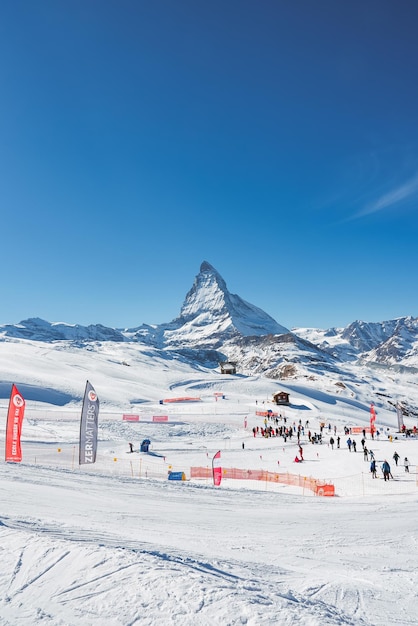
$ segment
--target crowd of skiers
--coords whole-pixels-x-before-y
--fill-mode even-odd
[[[295,436],[299,447],[299,457],[295,456],[295,462],[299,462],[303,461],[303,452],[300,443],[301,436],[305,434],[305,428],[309,428],[309,420],[303,425],[300,419],[298,424],[288,425],[285,417],[283,420],[284,424],[279,424],[279,419],[268,414],[264,421],[264,428],[257,426],[252,429],[254,438],[260,435],[265,438],[274,437],[282,437],[285,442]],[[373,450],[366,447],[366,429],[363,429],[361,443],[364,461],[370,461],[370,472],[373,478],[377,478],[377,464]],[[308,429],[307,436],[310,443],[315,444],[323,444],[323,433],[325,429],[325,424],[321,422],[319,434]],[[335,444],[338,450],[340,447],[341,438],[337,434],[336,426],[333,427],[333,437],[331,424],[328,425],[327,429],[330,435],[329,444],[333,450]],[[352,436],[352,429],[346,426],[343,431],[348,437],[346,443],[349,451],[357,452],[357,442]],[[385,459],[380,467],[385,481],[393,478],[389,462]],[[406,473],[409,473],[409,468],[410,462],[406,456],[403,463]],[[401,456],[395,451],[392,457],[397,467]],[[379,437],[380,433],[377,431],[375,436]],[[268,424],[271,420],[274,425]],[[388,435],[389,438],[392,442],[392,437]],[[374,440],[373,434],[371,439]]]

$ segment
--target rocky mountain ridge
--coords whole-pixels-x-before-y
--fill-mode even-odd
[[[317,374],[322,370],[336,372],[345,364],[359,362],[368,363],[372,366],[418,368],[418,318],[404,317],[379,323],[356,321],[344,328],[321,329],[287,329],[259,308],[230,293],[223,278],[208,262],[204,261],[192,287],[187,294],[178,317],[169,323],[157,325],[144,324],[133,329],[113,329],[99,324],[86,326],[47,322],[38,318],[31,318],[14,325],[0,325],[0,341],[27,340],[51,343],[70,342],[74,347],[87,348],[90,343],[105,342],[124,342],[143,344],[186,360],[216,368],[220,361],[228,360],[236,362],[238,372],[248,375],[262,374],[272,378]]]

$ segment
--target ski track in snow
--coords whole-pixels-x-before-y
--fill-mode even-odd
[[[70,358],[82,379],[93,372],[99,387],[106,391],[110,408],[117,406],[122,394],[130,403],[112,416],[102,411],[99,428],[99,462],[87,471],[71,470],[71,456],[79,432],[78,413],[30,406],[23,430],[24,461],[20,466],[0,465],[0,626],[215,626],[410,626],[418,624],[416,590],[418,586],[416,522],[418,515],[415,466],[418,461],[417,440],[373,441],[376,458],[391,457],[395,446],[412,460],[411,475],[393,466],[394,482],[371,481],[362,454],[348,454],[342,429],[344,425],[368,425],[369,388],[356,386],[335,394],[335,380],[283,384],[258,377],[226,377],[194,371],[180,363],[172,363],[173,371],[168,373],[150,359],[139,367],[132,352],[132,366],[122,372],[112,346],[107,357],[98,359],[98,353],[61,353],[60,362]],[[224,466],[301,473],[322,479],[331,476],[340,497],[325,499],[303,497],[299,491],[272,485],[239,485],[226,479],[217,491],[209,482],[172,484],[166,480],[169,462],[187,471],[192,464],[210,466],[212,453],[221,448]],[[315,432],[321,420],[333,422],[342,438],[341,449],[332,451],[328,445],[313,446],[303,439],[305,462],[295,470],[296,442],[252,437],[251,428],[263,422],[254,412],[267,407],[267,399],[278,386],[291,392],[291,405],[283,409],[290,423],[308,419]],[[46,389],[68,388],[69,397],[78,398],[79,380],[56,381],[56,361],[47,362],[48,350],[36,364]],[[151,459],[142,455],[127,455],[127,441],[140,441],[144,436],[152,439],[153,453],[165,456]],[[175,395],[202,395],[202,403],[162,407],[157,400]],[[378,407],[379,427],[390,426],[394,433],[394,414],[391,406]],[[122,412],[139,412],[145,420],[135,425],[121,422]],[[149,418],[164,411],[171,416],[167,425],[149,423]],[[131,474],[129,468],[141,464],[150,468],[150,476]],[[396,393],[410,395],[414,380],[404,386],[400,377]],[[376,380],[376,389],[390,393],[395,383]],[[29,345],[17,344],[25,362],[30,361]],[[8,355],[4,360],[6,376],[17,361]],[[212,391],[223,391],[227,398],[215,403]],[[131,398],[144,398],[139,410]],[[243,428],[243,417],[248,415],[248,429]],[[38,380],[38,370],[28,379]],[[149,368],[145,377],[140,367]]]
[[[275,573],[251,566],[250,572],[243,563],[212,563],[151,550],[112,547],[112,541],[99,537],[99,547],[92,551],[84,545],[68,546],[72,541],[79,541],[80,537],[65,538],[66,532],[52,531],[34,524],[16,523],[15,527],[3,526],[1,530],[2,540],[10,541],[13,534],[13,545],[19,545],[17,560],[8,584],[7,596],[0,603],[0,613],[6,616],[8,608],[25,605],[34,607],[23,611],[21,624],[41,623],[54,624],[96,624],[102,615],[106,615],[106,624],[199,624],[213,624],[211,613],[216,612],[218,623],[227,624],[321,624],[369,624],[364,619],[351,617],[311,593],[304,597],[288,589],[285,572],[280,571],[278,581]],[[60,584],[68,559],[79,566],[74,570],[75,582],[65,585]],[[48,584],[50,601],[46,607],[35,601],[39,590]],[[50,548],[41,551],[43,533],[49,535]],[[154,617],[147,619],[146,608],[152,603]],[[1,624],[12,624],[2,617]]]
[[[380,621],[368,619],[368,608],[379,603],[378,592],[387,590],[393,570],[387,569],[388,581],[372,581],[369,570],[361,571],[367,554],[365,538],[363,548],[355,529],[352,537],[333,539],[335,551],[328,552],[329,544],[326,532],[314,532],[307,538],[301,538],[300,550],[289,541],[290,555],[279,550],[276,566],[246,559],[245,555],[256,537],[256,531],[249,529],[241,539],[240,559],[204,558],[160,545],[131,539],[126,535],[118,536],[100,529],[100,522],[95,528],[81,528],[71,524],[71,515],[63,522],[2,516],[0,528],[0,556],[6,565],[0,577],[1,600],[0,605],[0,625],[11,626],[17,623],[7,613],[20,615],[18,624],[97,625],[105,614],[107,625],[156,624],[211,625],[215,613],[217,623],[235,625],[277,624],[374,626],[392,622]],[[82,487],[95,486],[92,497],[99,499],[101,488],[120,490],[130,500],[133,485],[128,481],[77,475],[70,489],[76,492]],[[40,485],[48,475],[55,487],[61,489],[66,477],[46,469],[35,482]],[[386,548],[388,556],[396,549],[397,537],[392,542],[377,541],[376,550]],[[416,578],[407,583],[407,576],[413,575],[413,565],[409,564],[410,570],[402,583],[402,588],[413,595]],[[33,485],[32,476],[24,474],[14,484]],[[277,532],[278,541],[289,528],[278,519]],[[158,484],[145,484],[145,491],[151,498]],[[320,581],[315,586],[303,584],[306,577]],[[405,570],[399,567],[395,576],[404,576]],[[72,574],[69,580],[65,574],[67,567]],[[318,552],[324,555],[318,567]],[[182,493],[180,497],[188,499],[189,493]],[[291,498],[296,507],[299,498]],[[415,622],[405,619],[405,626]],[[343,568],[349,566],[349,575]]]

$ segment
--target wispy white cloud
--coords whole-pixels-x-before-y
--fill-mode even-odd
[[[374,201],[369,203],[363,210],[354,215],[352,219],[363,217],[397,205],[416,196],[418,197],[418,173],[415,176],[405,183],[382,195]]]

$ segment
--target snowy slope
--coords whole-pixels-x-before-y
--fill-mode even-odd
[[[143,345],[107,342],[82,349],[67,344],[10,339],[0,343],[0,438],[4,439],[8,397],[13,380],[27,400],[22,436],[23,463],[0,465],[0,626],[129,626],[135,624],[197,626],[228,625],[381,626],[418,624],[416,545],[418,439],[401,437],[397,431],[396,413],[389,401],[416,395],[415,377],[405,373],[372,372],[359,365],[343,378],[329,375],[279,382],[260,376],[223,376],[212,370],[194,366]],[[218,489],[207,479],[190,479],[191,466],[210,467],[213,454],[221,449],[222,466],[297,476],[323,479],[336,485],[336,498],[317,498],[307,489],[278,482],[225,480]],[[261,409],[278,409],[270,401],[277,389],[289,391],[291,404],[279,410],[289,425],[308,422],[313,433],[326,423],[323,445],[309,444],[306,427],[302,439],[304,463],[293,463],[299,448],[293,439],[253,437],[252,428],[263,425],[264,418],[255,414]],[[411,460],[410,475],[392,463],[393,481],[372,480],[357,435],[358,453],[348,452],[343,427],[368,426],[370,399],[376,404],[379,439],[366,441],[380,464],[387,457],[391,462],[394,449]],[[86,377],[93,382],[100,399],[98,455],[96,465],[77,466],[80,406]],[[200,402],[159,405],[160,398],[199,397]],[[144,436],[151,440],[151,454],[127,452],[132,441],[137,451]],[[168,469],[186,472],[187,482],[167,481]],[[342,447],[333,450],[328,442],[334,427]],[[139,423],[123,422],[122,413],[138,413]],[[170,419],[165,423],[152,423],[152,416],[166,414]],[[404,420],[412,428],[417,418],[409,417]]]

